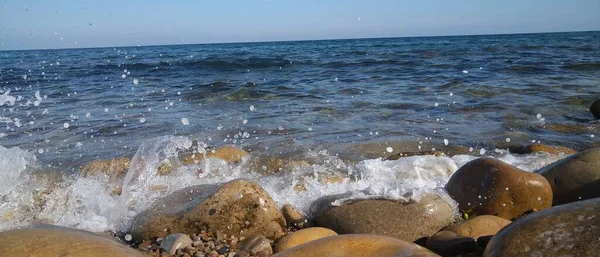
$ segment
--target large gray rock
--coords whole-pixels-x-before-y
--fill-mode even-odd
[[[494,158],[486,157],[468,162],[456,171],[449,180],[445,188],[453,199],[459,203],[459,208],[477,215],[494,215],[510,220],[532,209],[541,210],[552,206],[552,190],[547,180],[542,176],[538,174],[521,170]]]
[[[483,257],[493,257],[510,256],[514,257],[527,256],[600,256],[600,198],[597,198],[558,206],[528,215],[511,223],[495,235],[488,244]]]
[[[600,197],[600,170],[600,147],[587,150],[558,161],[541,169],[537,172],[546,178],[552,188],[554,196],[553,205],[557,205],[593,198]]]
[[[160,200],[136,217],[133,224],[131,233],[135,241],[147,240],[158,237],[163,237],[171,233],[182,233],[191,234],[199,231],[206,227],[210,231],[220,231],[228,235],[245,236],[261,235],[273,240],[278,238],[284,234],[285,221],[276,204],[266,191],[256,183],[244,180],[233,180],[219,187],[211,185],[192,186],[173,193]]]
[[[334,206],[330,204],[338,198],[332,197],[323,198],[313,203],[312,209],[315,216],[316,225],[332,229],[340,234],[375,234],[387,236],[407,241],[414,241],[421,238],[430,236],[451,223],[454,218],[454,210],[445,200],[436,195],[424,195],[419,202],[403,202],[391,200],[356,200],[347,202],[340,206]]]
[[[86,231],[49,225],[45,225],[36,227],[0,232],[0,256],[5,257],[20,257],[24,256],[33,257],[76,257],[80,256],[95,257],[113,256],[116,257],[144,257],[144,254],[118,242],[111,238],[98,235]]]
[[[590,107],[590,111],[594,116],[596,119],[600,119],[600,98],[592,103]]]

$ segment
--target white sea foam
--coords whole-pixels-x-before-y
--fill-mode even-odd
[[[145,141],[132,159],[128,172],[123,180],[115,183],[106,176],[73,177],[64,175],[61,181],[55,184],[44,176],[29,176],[36,161],[34,154],[17,148],[6,149],[0,146],[0,199],[7,200],[0,204],[0,231],[28,225],[41,219],[60,225],[100,232],[108,230],[127,230],[135,216],[161,197],[191,185],[223,183],[238,178],[243,178],[255,181],[265,188],[279,205],[290,204],[306,212],[310,211],[310,205],[318,198],[329,195],[348,194],[339,204],[345,199],[367,198],[412,199],[418,200],[423,193],[435,193],[440,195],[456,208],[455,204],[443,189],[451,175],[461,166],[477,157],[469,155],[456,155],[452,157],[420,156],[405,157],[397,160],[368,159],[356,163],[345,161],[326,151],[310,151],[303,153],[309,162],[288,166],[276,176],[255,172],[253,164],[256,159],[253,153],[237,164],[231,164],[217,158],[206,158],[194,165],[182,166],[177,157],[181,150],[194,148],[198,155],[207,152],[202,141],[195,147],[190,137],[164,136]],[[524,170],[531,171],[558,160],[561,156],[546,154],[524,155],[512,155],[505,151],[496,151],[497,158]],[[166,163],[171,165],[172,173],[165,175],[157,175],[158,168]],[[111,194],[113,187],[123,188],[120,196]]]

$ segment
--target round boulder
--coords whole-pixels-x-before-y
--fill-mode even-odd
[[[276,252],[280,252],[293,247],[312,241],[325,237],[339,235],[334,231],[326,228],[316,227],[311,227],[294,232],[287,235],[277,240],[274,250]]]
[[[188,187],[173,193],[161,199],[136,217],[133,223],[131,234],[136,241],[148,240],[159,237],[163,237],[171,233],[182,233],[191,234],[201,230],[205,227],[210,231],[220,231],[228,235],[245,236],[261,235],[271,239],[276,239],[284,234],[285,221],[275,202],[261,186],[253,182],[245,180],[234,180],[220,186],[216,185],[204,185]]]
[[[34,257],[75,257],[79,256],[98,257],[110,256],[121,257],[144,257],[144,254],[116,241],[115,239],[98,235],[85,231],[49,225],[45,225],[30,228],[13,230],[0,232],[0,255],[4,257],[19,257],[23,256]]]
[[[500,230],[507,225],[511,223],[511,221],[496,216],[488,215],[482,215],[467,220],[463,222],[457,223],[449,226],[444,229],[446,231],[451,231],[459,235],[473,238],[475,240],[482,236],[494,235]]]
[[[423,195],[418,202],[412,201],[406,202],[391,200],[356,200],[347,202],[340,206],[334,206],[330,204],[338,198],[336,197],[323,198],[314,203],[312,207],[316,225],[332,229],[340,234],[375,234],[392,237],[411,242],[421,238],[430,236],[451,223],[454,218],[454,209],[443,199],[437,195]]]
[[[552,190],[547,180],[541,175],[531,172],[527,172],[511,166],[495,158],[485,157],[468,162],[456,171],[451,177],[446,185],[446,189],[450,196],[459,203],[459,209],[467,211],[476,215],[494,215],[510,220],[530,210],[542,210],[550,207],[552,203]]]
[[[558,206],[542,211],[531,214],[515,221],[504,228],[491,239],[485,250],[484,257],[518,256],[597,256],[600,252],[600,245],[598,241],[600,237],[600,198],[597,198]]]
[[[533,144],[529,144],[529,145],[509,147],[509,151],[512,153],[521,154],[528,154],[540,152],[544,152],[557,155],[560,154],[574,154],[578,152],[568,147],[554,146],[552,146],[536,143]]]
[[[482,251],[473,238],[469,237],[462,236],[450,231],[440,231],[427,239],[426,243],[426,247],[430,250],[443,256],[452,256]]]
[[[383,236],[362,234],[355,234],[351,235],[343,235],[326,237],[304,244],[295,247],[281,252],[274,255],[271,257],[320,257],[324,256],[333,257],[362,256],[368,257],[372,256],[383,257],[439,257],[439,255],[435,254],[424,248],[413,243]]]
[[[590,107],[590,111],[594,116],[596,119],[600,119],[600,98],[592,103]]]
[[[546,178],[552,188],[554,196],[553,204],[557,205],[593,198],[600,197],[600,190],[597,189],[600,187],[600,147],[587,150],[558,161],[539,170],[537,172]]]

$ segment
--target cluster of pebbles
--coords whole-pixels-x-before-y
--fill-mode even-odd
[[[133,245],[133,247],[152,256],[159,257],[248,257],[255,256],[264,257],[272,255],[273,252],[270,240],[262,236],[240,237],[228,236],[219,231],[215,233],[203,230],[198,233],[194,233],[190,235],[178,233],[179,234],[171,234],[163,238],[158,238],[152,241],[144,241],[137,245]]]

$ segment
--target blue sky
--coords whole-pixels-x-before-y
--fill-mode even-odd
[[[103,1],[70,0],[56,1],[0,0],[0,49],[76,48],[83,47],[231,42],[347,38],[484,34],[567,31],[600,30],[600,0],[508,0],[498,1],[476,0],[328,0],[269,0],[161,1],[157,0]]]

